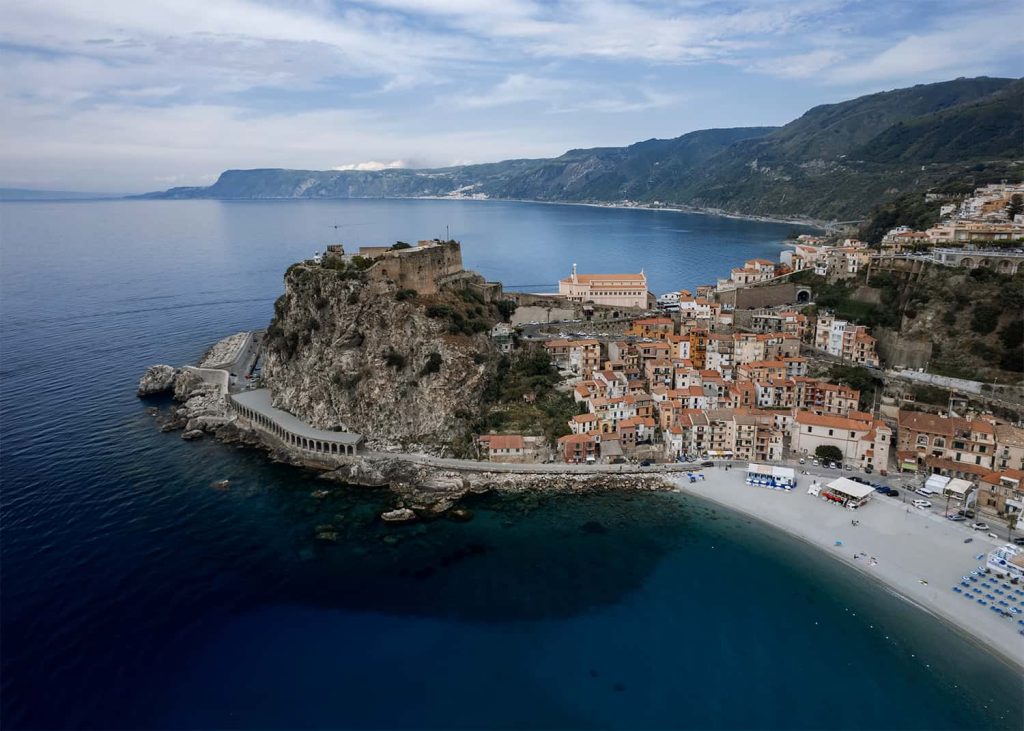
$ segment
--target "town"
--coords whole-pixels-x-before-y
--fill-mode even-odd
[[[490,335],[502,347],[543,347],[559,371],[579,412],[566,423],[566,434],[550,445],[534,434],[480,434],[481,456],[495,462],[538,462],[553,459],[573,464],[601,464],[724,461],[824,466],[867,475],[910,474],[937,477],[943,489],[924,491],[954,497],[959,514],[1014,521],[1024,506],[1024,428],[1018,418],[1001,418],[958,397],[952,388],[948,407],[925,410],[904,394],[890,395],[880,386],[867,395],[842,378],[859,369],[881,383],[885,373],[870,329],[815,306],[813,289],[793,283],[794,274],[809,270],[832,281],[847,279],[893,258],[926,259],[933,265],[1016,273],[1024,259],[1023,185],[987,185],[957,204],[942,202],[943,223],[923,233],[896,228],[884,237],[880,250],[851,237],[799,235],[777,261],[748,260],[715,283],[653,296],[644,273],[583,274],[575,266],[543,308],[544,296],[520,297],[511,325],[497,325]]]

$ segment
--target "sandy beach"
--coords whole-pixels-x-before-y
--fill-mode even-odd
[[[964,576],[985,562],[976,557],[1003,543],[965,526],[917,509],[892,498],[877,495],[859,510],[848,510],[806,493],[813,476],[802,476],[796,489],[790,492],[746,485],[743,469],[705,469],[706,479],[692,484],[686,477],[673,479],[682,493],[693,494],[779,528],[886,585],[900,596],[940,618],[1001,657],[1024,675],[1024,637],[1018,634],[1017,618],[1005,618],[952,590]]]

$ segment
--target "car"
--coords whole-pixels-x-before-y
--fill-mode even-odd
[[[989,525],[984,522],[976,522],[971,524],[971,529],[977,531],[985,531],[989,530]]]
[[[649,460],[645,460],[641,462],[641,466],[643,467],[647,467],[651,466],[652,462]]]
[[[927,509],[932,507],[932,503],[930,501],[921,499],[917,499],[912,502],[914,506],[920,509]]]
[[[871,484],[866,480],[857,476],[853,476],[849,478],[850,480],[861,484],[867,485]]]
[[[849,471],[852,471],[856,468],[852,465],[848,464],[846,466],[845,464],[845,469]]]
[[[899,491],[895,489],[891,488],[890,487],[888,494],[891,497],[898,497],[899,495]]]
[[[812,465],[816,467],[819,466],[819,462],[816,458],[812,461]]]
[[[805,458],[800,458],[799,460],[799,464],[803,466],[806,462]]]
[[[826,465],[828,469],[836,469],[838,465],[834,462],[830,462]]]
[[[885,486],[881,485],[874,486],[874,491],[880,493],[885,494],[889,494],[889,488]]]
[[[967,519],[965,517],[957,514],[951,514],[946,516],[948,520],[955,522],[963,522]]]
[[[871,474],[873,471],[873,467],[871,464],[867,464],[864,468],[864,472],[867,474]]]
[[[973,519],[975,516],[975,511],[968,509],[964,510],[959,510],[957,515],[961,515],[969,519]]]
[[[1024,546],[1024,537],[1020,537],[1013,539],[1013,543],[1020,546]]]
[[[914,492],[919,495],[926,497],[930,497],[934,494],[931,490],[924,488],[917,488]]]
[[[712,461],[703,461],[705,462],[701,462],[701,466],[704,467],[714,467],[715,463]]]

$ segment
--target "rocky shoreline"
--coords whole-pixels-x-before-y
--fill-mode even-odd
[[[465,520],[472,518],[471,512],[459,505],[463,497],[495,491],[509,493],[542,492],[580,494],[609,490],[662,491],[674,489],[663,475],[548,473],[521,474],[490,471],[487,462],[480,462],[478,471],[450,470],[414,462],[395,456],[357,456],[340,458],[338,466],[333,468],[310,462],[289,450],[266,443],[259,433],[241,426],[229,408],[226,394],[221,386],[204,380],[199,369],[189,367],[177,368],[161,364],[150,366],[140,380],[137,392],[140,399],[171,392],[175,403],[167,409],[152,407],[148,410],[163,432],[180,431],[182,439],[191,440],[209,435],[226,444],[263,449],[273,461],[322,472],[319,479],[342,486],[386,487],[394,496],[394,506],[380,516],[385,522],[402,523],[445,516]]]

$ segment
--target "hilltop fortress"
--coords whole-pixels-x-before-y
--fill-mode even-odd
[[[481,295],[485,301],[494,301],[502,297],[501,282],[486,282],[480,274],[464,268],[461,253],[461,244],[455,240],[443,241],[435,239],[418,241],[415,247],[401,242],[389,247],[378,246],[360,247],[358,254],[346,255],[342,244],[328,246],[322,262],[329,267],[333,260],[350,265],[365,265],[366,278],[370,281],[393,283],[401,290],[411,290],[420,295],[435,295],[442,291],[469,288]]]

